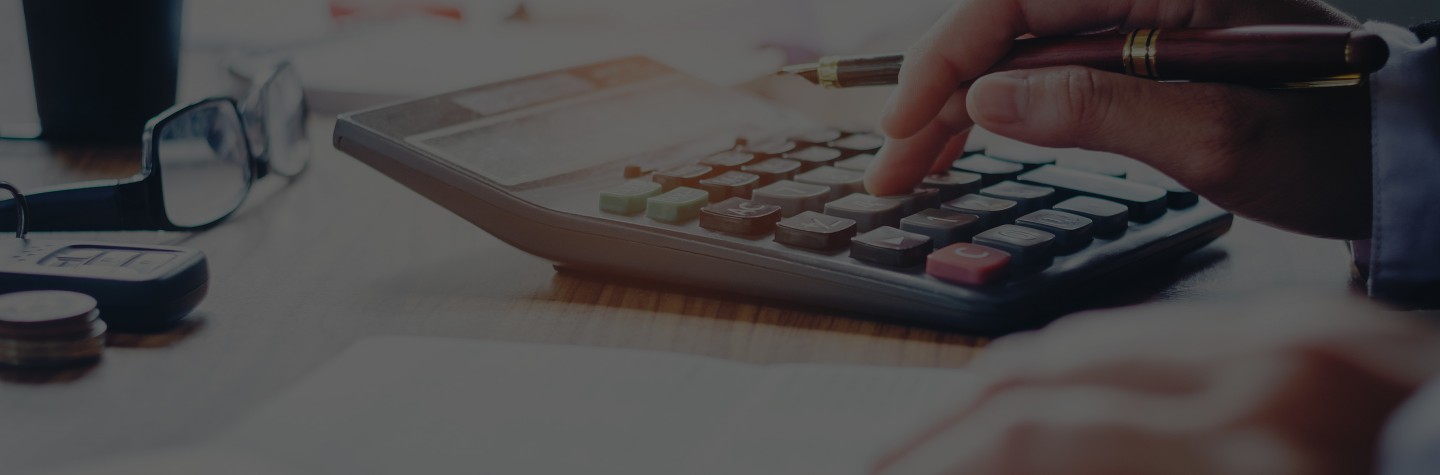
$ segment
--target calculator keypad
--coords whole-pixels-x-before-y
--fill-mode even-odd
[[[832,256],[875,267],[928,275],[939,281],[966,286],[996,285],[1047,269],[1057,257],[1083,252],[1095,243],[1124,235],[1132,222],[1144,223],[1197,203],[1195,195],[1167,178],[1125,179],[1129,174],[1123,167],[1099,169],[1053,149],[992,144],[956,161],[951,171],[927,176],[912,194],[878,197],[864,193],[863,178],[884,140],[880,136],[818,129],[786,138],[742,139],[731,149],[700,158],[692,164],[650,173],[651,177],[630,180],[599,192],[600,210],[608,214],[630,216],[642,213],[652,223],[684,226],[697,220],[699,229],[758,241],[768,239],[795,252]]]

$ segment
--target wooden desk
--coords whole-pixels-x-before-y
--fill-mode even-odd
[[[209,256],[212,276],[211,293],[189,322],[166,334],[113,336],[104,360],[93,368],[59,373],[2,372],[0,381],[0,462],[6,471],[45,466],[86,457],[102,457],[192,441],[225,426],[361,337],[399,334],[643,348],[700,354],[751,362],[813,362],[956,367],[964,365],[984,342],[968,336],[855,319],[813,310],[704,291],[666,288],[602,276],[557,273],[549,263],[515,250],[327,145],[333,121],[314,122],[317,154],[310,170],[292,183],[279,178],[263,181],[241,211],[219,227],[202,233],[124,233],[86,236],[116,240],[172,243],[201,249]],[[1216,300],[1250,292],[1291,287],[1347,291],[1348,260],[1341,244],[1282,232],[1239,219],[1229,235],[1171,268],[1102,300],[1103,304],[1152,300]],[[53,149],[36,142],[0,142],[0,177],[30,188],[49,183],[129,175],[138,164],[131,149]],[[751,86],[765,95],[784,95],[795,107],[826,117],[864,118],[878,101],[876,92],[848,92],[839,99],[768,82]]]

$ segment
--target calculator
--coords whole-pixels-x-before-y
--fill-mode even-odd
[[[950,172],[929,176],[911,193],[899,196],[866,195],[861,178],[885,140],[872,132],[828,128],[749,92],[716,86],[643,57],[627,57],[340,115],[333,138],[338,148],[514,246],[568,268],[720,290],[836,310],[849,315],[990,334],[1035,327],[1086,304],[1088,299],[1141,270],[1200,248],[1229,230],[1233,216],[1169,180],[1129,178],[1124,162],[1082,160],[1087,153],[1003,144],[987,147],[974,143]]]

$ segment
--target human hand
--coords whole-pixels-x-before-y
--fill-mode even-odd
[[[1363,302],[1295,297],[1259,303],[1113,310],[1107,315],[1073,315],[1038,332],[996,340],[971,367],[991,384],[978,397],[880,461],[874,472],[886,475],[933,474],[1268,474],[1275,475],[1371,473],[1379,434],[1390,413],[1417,388],[1440,370],[1440,332],[1410,315],[1388,312]]]
[[[971,126],[977,124],[1000,135],[1047,147],[1075,147],[1118,153],[1146,162],[1221,206],[1251,218],[1313,235],[1354,239],[1369,237],[1371,209],[1369,90],[1362,87],[1281,91],[1222,84],[1164,83],[1077,67],[1062,67],[981,75],[1004,56],[1015,37],[1068,35],[1111,29],[1240,26],[1250,24],[1333,24],[1358,26],[1354,19],[1314,0],[961,0],[907,54],[898,85],[882,118],[882,128],[890,139],[866,179],[868,190],[877,195],[907,193],[927,172],[944,170],[961,152]]]

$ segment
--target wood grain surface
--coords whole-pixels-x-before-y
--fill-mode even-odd
[[[317,152],[312,168],[294,181],[273,177],[260,183],[241,210],[224,224],[202,233],[108,233],[65,236],[184,245],[208,254],[212,279],[210,294],[188,322],[164,334],[113,334],[103,361],[91,368],[58,372],[0,371],[0,471],[15,471],[190,442],[217,431],[361,337],[376,335],[423,335],[493,340],[549,342],[676,351],[757,363],[808,362],[960,367],[976,354],[985,341],[967,335],[920,329],[710,291],[672,288],[602,276],[558,272],[547,262],[514,249],[327,145],[333,122],[323,118],[313,121]],[[1256,292],[1300,288],[1344,292],[1348,287],[1347,256],[1341,243],[1298,236],[1239,219],[1230,234],[1172,267],[1123,284],[1093,301],[1098,306],[1161,300],[1221,300]],[[0,178],[28,187],[86,179],[126,176],[138,167],[138,150],[52,147],[40,142],[0,142]],[[808,85],[769,80],[748,87],[831,123],[866,123],[884,94],[874,91],[817,91]]]

